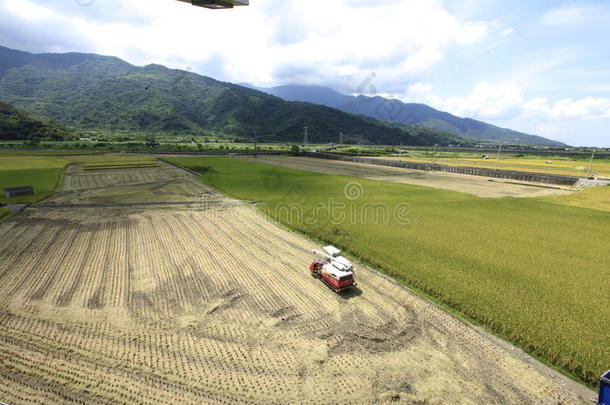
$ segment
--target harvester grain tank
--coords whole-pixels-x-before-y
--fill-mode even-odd
[[[337,293],[344,290],[355,287],[356,283],[354,279],[354,272],[352,263],[342,255],[341,257],[341,251],[333,246],[326,246],[323,253],[313,249],[314,258],[309,268],[312,275],[320,279],[330,288]]]

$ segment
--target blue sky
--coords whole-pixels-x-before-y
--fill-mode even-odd
[[[175,68],[189,69],[222,80],[268,86],[284,84],[314,84],[330,86],[344,93],[356,94],[361,83],[374,74],[371,86],[367,91],[408,101],[425,103],[441,110],[577,145],[610,147],[610,20],[610,1],[552,1],[516,2],[487,0],[251,0],[251,7],[212,11],[171,0],[0,0],[0,45],[32,52],[91,52],[117,56],[137,65],[160,63]]]

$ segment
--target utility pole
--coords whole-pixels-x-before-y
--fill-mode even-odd
[[[502,146],[503,145],[499,145],[498,150],[496,162],[496,165],[495,170],[498,170],[498,168],[500,157]]]
[[[588,170],[588,178],[592,178],[592,166],[595,155],[596,152],[594,151],[593,150],[592,155],[590,161],[589,167]]]
[[[340,132],[339,137],[339,145],[343,145],[343,134],[344,133]]]
[[[303,145],[306,146],[308,145],[308,126],[305,126],[304,129],[304,136]]]
[[[253,145],[254,157],[257,158],[257,152],[256,154],[257,148],[257,132],[255,129],[254,136],[254,141]]]
[[[434,144],[433,155],[433,164],[436,164],[436,153],[438,145],[439,144]]]

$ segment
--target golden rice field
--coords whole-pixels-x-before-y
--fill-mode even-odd
[[[558,204],[591,209],[610,212],[610,186],[601,186],[587,189],[580,192],[568,195],[558,196],[549,196],[540,199],[542,200]]]
[[[443,157],[439,152],[440,157],[434,160],[431,155],[427,157],[404,155],[406,156],[388,156],[372,157],[381,159],[410,161],[426,163],[431,163],[434,161],[438,164],[442,164],[450,166],[462,166],[508,170],[513,170],[531,172],[535,172],[582,177],[586,177],[588,173],[589,160],[583,159],[577,159],[548,157],[501,158],[497,163],[496,158],[493,154],[488,155],[490,158],[486,160],[477,156],[467,157]],[[610,178],[610,159],[598,159],[594,161],[592,168],[592,173],[600,177]],[[552,163],[545,163],[548,161]]]

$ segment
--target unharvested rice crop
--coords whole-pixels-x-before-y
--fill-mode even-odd
[[[490,159],[483,159],[478,156],[464,157],[453,157],[455,156],[443,157],[443,153],[439,153],[440,157],[434,158],[430,152],[430,156],[425,158],[412,156],[385,156],[377,157],[380,159],[410,161],[426,163],[434,163],[452,166],[460,166],[477,167],[507,170],[512,170],[530,172],[536,172],[570,176],[587,177],[590,161],[589,159],[575,159],[563,157],[554,157],[550,158],[546,157],[503,157],[497,161],[496,156],[492,154]],[[592,173],[602,177],[610,178],[610,159],[597,159],[593,161],[592,169]]]
[[[601,210],[610,212],[610,185],[605,186],[592,187],[581,192],[567,196],[557,197],[547,197],[543,200],[558,204]]]

